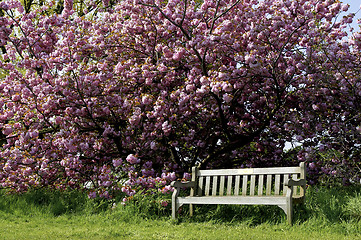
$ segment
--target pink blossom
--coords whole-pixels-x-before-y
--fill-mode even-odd
[[[97,197],[97,193],[94,191],[88,193],[88,197],[91,199],[93,199]]]
[[[112,162],[114,167],[119,167],[122,163],[123,162],[121,158],[120,159],[116,159],[112,160]]]
[[[163,53],[165,58],[170,59],[173,57],[173,53],[168,47],[164,47],[163,49]]]
[[[182,49],[176,52],[173,56],[173,60],[177,61],[181,60],[184,55],[185,52],[183,48]]]
[[[227,103],[231,102],[233,98],[232,97],[230,94],[224,94],[223,96],[223,100]]]
[[[140,159],[138,158],[133,154],[129,154],[126,159],[126,161],[130,163],[131,164],[136,164],[140,163]]]
[[[164,200],[161,201],[161,206],[165,207],[168,206],[168,201]]]
[[[349,4],[343,4],[341,10],[345,12],[348,11],[348,10],[350,6]]]
[[[310,169],[315,169],[316,167],[316,165],[312,162],[308,164]]]
[[[168,193],[173,192],[173,188],[169,185],[168,185],[164,187],[163,187],[161,191],[163,194],[167,194]]]
[[[188,181],[191,179],[191,174],[187,173],[186,171],[183,175],[183,179],[184,179]]]
[[[94,182],[91,196],[109,198],[119,190],[116,182],[123,184],[122,191],[130,197],[140,190],[163,189],[167,193],[169,183],[186,169],[190,169],[198,160],[210,158],[208,166],[222,167],[225,160],[236,164],[235,159],[248,159],[243,166],[253,166],[256,160],[258,164],[276,165],[283,160],[285,143],[297,139],[303,143],[296,157],[301,161],[313,159],[315,167],[324,167],[324,173],[331,173],[334,169],[317,162],[321,150],[336,152],[345,162],[324,162],[339,167],[346,179],[361,177],[357,169],[357,154],[353,149],[360,144],[360,100],[361,33],[356,29],[348,40],[347,25],[355,19],[353,14],[340,18],[341,11],[348,11],[348,6],[333,0],[282,1],[244,1],[235,5],[230,1],[204,1],[201,5],[192,0],[185,5],[175,1],[135,1],[131,0],[113,1],[104,0],[102,5],[88,0],[89,12],[74,8],[74,0],[65,0],[62,14],[54,12],[55,5],[33,6],[28,13],[23,12],[21,1],[1,1],[0,6],[5,14],[0,19],[0,45],[6,49],[0,62],[0,72],[7,72],[6,76],[0,78],[0,129],[5,136],[0,153],[0,185],[15,191],[26,191],[30,186],[86,189],[82,182]],[[310,162],[310,174],[317,178],[316,170]],[[212,24],[212,14],[220,17]],[[252,134],[252,141],[242,137]],[[155,4],[160,8],[148,6]],[[213,157],[217,152],[223,154]]]

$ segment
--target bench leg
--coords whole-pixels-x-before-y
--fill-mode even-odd
[[[193,215],[193,204],[189,204],[189,214],[191,218]]]
[[[292,199],[287,199],[287,205],[286,209],[287,211],[286,213],[287,217],[287,221],[289,225],[292,225],[293,211]]]
[[[292,225],[293,211],[292,200],[288,201],[287,201],[286,205],[279,205],[279,207],[283,210],[286,215],[288,224]]]
[[[176,205],[178,205],[176,201],[174,199],[172,202],[172,218],[175,219],[176,219],[177,215],[178,206]]]

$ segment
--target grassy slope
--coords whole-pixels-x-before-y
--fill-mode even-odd
[[[357,193],[360,189],[345,189],[339,188],[315,190],[310,189],[307,202],[304,207],[296,207],[295,212],[296,223],[291,227],[286,224],[284,215],[278,208],[268,207],[242,207],[244,206],[197,207],[195,217],[191,219],[185,216],[181,217],[179,221],[173,221],[168,216],[162,217],[150,216],[146,213],[139,214],[143,210],[130,207],[118,207],[114,210],[105,210],[97,205],[92,204],[83,196],[79,194],[68,194],[64,197],[64,195],[43,193],[17,197],[11,196],[0,196],[0,239],[10,240],[31,239],[248,239],[361,239],[361,222],[359,221],[361,213],[361,197]]]

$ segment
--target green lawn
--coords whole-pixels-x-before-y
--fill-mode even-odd
[[[177,224],[169,220],[141,220],[130,222],[119,220],[110,215],[74,216],[42,217],[22,217],[2,214],[0,222],[0,238],[5,240],[35,239],[248,239],[336,239],[361,239],[361,233],[355,233],[347,234],[347,222],[342,226],[334,226],[338,229],[334,230],[332,224],[328,226],[309,226],[313,223],[306,223],[290,227],[285,224],[273,224],[265,223],[255,226],[250,226],[243,222],[230,224],[206,222],[185,222]],[[343,227],[344,233],[339,232]]]
[[[182,239],[301,239],[361,239],[361,199],[358,188],[346,189],[341,188],[333,189],[324,188],[320,189],[310,189],[306,205],[295,208],[295,224],[291,226],[287,225],[284,214],[277,208],[264,206],[258,207],[232,206],[200,206],[196,208],[195,216],[191,219],[184,213],[177,222],[167,216],[168,212],[164,212],[162,216],[154,216],[134,206],[119,206],[114,209],[103,207],[99,208],[100,204],[90,203],[82,194],[66,194],[65,198],[61,193],[51,194],[30,194],[23,196],[10,196],[0,195],[0,239],[12,240],[31,239]]]

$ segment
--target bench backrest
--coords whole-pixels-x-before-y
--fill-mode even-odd
[[[295,180],[306,178],[306,170],[303,162],[301,162],[299,167],[284,167],[262,168],[232,169],[200,170],[195,167],[192,170],[192,180],[197,183],[196,187],[191,190],[191,196],[223,196],[230,195],[257,196],[286,195],[286,188],[285,183],[291,178]],[[300,197],[304,196],[305,186],[294,187],[294,194],[296,197]]]

